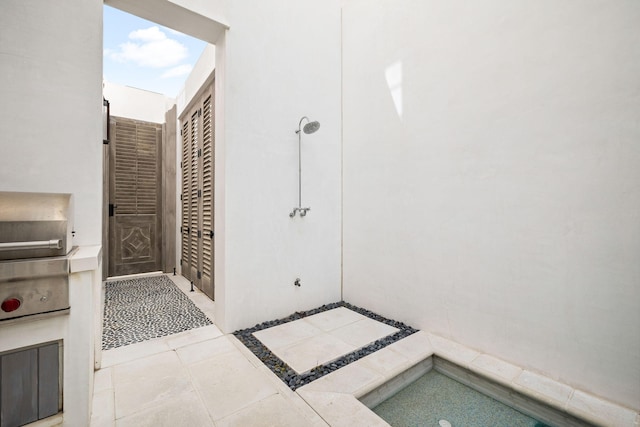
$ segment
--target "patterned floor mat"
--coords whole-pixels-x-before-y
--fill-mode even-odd
[[[105,283],[105,303],[103,323],[102,349],[107,350],[208,325],[213,324],[174,283],[166,276],[147,277],[109,282]]]

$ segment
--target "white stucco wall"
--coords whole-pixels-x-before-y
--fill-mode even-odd
[[[102,2],[75,0],[54,3],[30,0],[5,0],[0,7],[0,190],[13,191],[73,193],[76,236],[72,244],[82,246],[93,245],[93,263],[70,276],[70,314],[34,321],[27,321],[0,326],[0,352],[59,339],[64,340],[63,385],[64,426],[84,426],[89,424],[94,360],[94,321],[93,292],[99,292],[101,271],[100,258],[102,203]]]
[[[226,0],[104,0],[105,4],[181,32],[215,45],[228,27],[224,14]]]
[[[215,59],[216,53],[214,45],[208,44],[204,49],[193,68],[176,98],[177,112],[177,117],[179,118],[192,101],[207,80],[211,75],[215,68]]]
[[[215,265],[216,323],[227,332],[262,321],[337,300],[341,297],[340,270],[340,205],[341,157],[340,138],[341,122],[340,89],[341,75],[340,42],[340,2],[336,0],[320,3],[307,0],[293,3],[285,0],[262,2],[221,0],[210,4],[196,0],[183,0],[178,6],[192,9],[197,16],[194,25],[177,25],[159,8],[148,7],[149,3],[111,0],[107,3],[197,37],[200,33],[199,22],[223,20],[234,25],[224,34],[203,39],[216,43],[216,48],[204,51],[208,59],[213,53],[216,70],[216,128]],[[304,114],[322,123],[321,131],[305,138],[303,145],[303,204],[313,209],[305,218],[289,218],[288,214],[297,203],[297,137],[295,133],[300,119]],[[187,87],[178,98],[178,115],[190,101],[194,91]],[[298,276],[302,279],[302,288],[292,285]]]
[[[349,0],[343,9],[344,185],[344,292],[345,300],[471,346],[637,410],[640,404],[640,170],[640,48],[640,4],[636,1],[596,2],[515,1],[453,2]]]
[[[101,114],[102,104],[101,82],[102,78],[102,2],[74,0],[57,3],[43,3],[39,1],[6,0],[2,2],[0,16],[0,114],[0,190],[73,193],[75,205],[75,245],[90,245],[101,244],[102,132]]]
[[[216,235],[216,322],[228,332],[340,299],[340,169],[341,161],[340,132],[341,128],[340,85],[340,3],[336,0],[317,2],[311,0],[256,2],[232,0],[227,2],[224,14],[231,27],[216,47],[216,71],[225,76],[216,96],[216,124],[224,117],[224,129],[216,128],[216,157],[223,153],[224,166],[217,168],[216,177],[225,186],[221,193],[216,182],[216,225],[223,218],[224,230]],[[300,117],[306,116],[321,123],[320,131],[302,138],[302,204],[313,208],[305,218],[287,216],[298,201],[298,151],[296,131]],[[299,289],[292,284],[298,276],[303,285]],[[224,261],[224,269],[218,269],[219,257]]]
[[[120,85],[112,82],[104,81],[103,86],[103,92],[104,96],[110,103],[110,115],[161,124],[165,122],[165,113],[174,105],[174,100],[162,94],[128,86]]]

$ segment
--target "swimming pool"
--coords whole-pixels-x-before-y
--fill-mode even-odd
[[[443,359],[433,356],[415,368],[416,374],[405,376],[404,380],[392,380],[363,396],[360,400],[393,427],[415,426],[436,427],[500,427],[590,426],[591,424],[521,394]]]
[[[470,427],[475,426],[535,427],[542,425],[540,422],[504,404],[446,376],[433,369],[387,400],[371,409],[379,416],[393,426],[434,426],[445,425]]]

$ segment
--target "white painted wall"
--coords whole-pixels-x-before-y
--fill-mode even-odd
[[[215,178],[225,185],[221,193],[216,182],[216,226],[223,217],[224,223],[222,233],[216,233],[216,257],[221,257],[225,267],[220,269],[216,258],[216,322],[227,332],[330,302],[340,300],[341,149],[340,144],[341,120],[340,92],[341,72],[340,45],[340,4],[338,0],[318,2],[307,0],[294,2],[281,0],[267,2],[228,0],[224,14],[231,27],[217,44],[216,67],[223,72],[222,88],[216,88],[216,114],[224,120],[224,129],[216,129],[216,156],[223,152],[224,167],[218,167]],[[305,135],[302,144],[303,179],[302,203],[313,208],[305,218],[287,216],[298,201],[298,152],[296,130],[301,117],[306,115],[322,124],[320,130],[312,135]],[[292,284],[297,277],[301,277],[302,285],[299,289]]]
[[[112,82],[104,81],[103,86],[103,92],[104,96],[110,103],[110,115],[161,124],[165,122],[165,114],[175,103],[173,98],[170,98],[162,94],[128,86],[120,85]]]
[[[463,343],[637,410],[640,406],[640,186],[640,48],[640,4],[636,1],[597,2],[515,1],[490,0],[485,2],[402,0],[349,0],[343,9],[344,207],[344,292],[345,300]]]
[[[189,105],[215,69],[215,61],[216,53],[214,45],[208,44],[205,48],[195,64],[193,69],[187,78],[182,88],[176,98],[177,112],[178,119]],[[179,125],[176,129],[180,129]]]
[[[101,84],[102,76],[102,6],[100,2],[75,0],[58,3],[44,3],[34,0],[3,0],[0,18],[0,129],[0,190],[9,191],[60,192],[75,194],[75,245],[101,244],[102,130],[101,116],[102,102]]]
[[[282,0],[267,2],[224,0],[208,3],[197,0],[170,1],[161,8],[127,0],[108,0],[108,4],[198,37],[204,30],[198,22],[233,22],[232,28],[218,37],[213,31],[205,40],[216,43],[215,50],[209,47],[189,80],[194,82],[207,75],[206,71],[216,66],[216,141],[215,252],[216,322],[226,332],[340,299],[340,214],[341,149],[340,144],[341,117],[340,96],[341,69],[340,48],[340,2],[336,0],[320,3],[309,0],[293,2]],[[303,144],[303,203],[313,209],[306,218],[289,218],[288,214],[297,203],[297,138],[295,134],[300,118],[305,115],[323,123],[320,131],[306,138]],[[177,6],[195,12],[195,28],[190,21],[172,20],[166,12]],[[177,99],[179,116],[200,86],[189,83]],[[302,278],[302,288],[296,288],[293,284],[296,277]]]
[[[217,43],[218,38],[222,36],[228,27],[225,20],[224,11],[225,0],[104,0],[105,4],[162,25],[176,30],[210,43]]]
[[[102,238],[101,226],[102,210],[102,2],[75,0],[60,2],[44,2],[33,0],[4,0],[0,8],[0,161],[0,190],[13,191],[73,193],[76,236],[72,244],[81,246],[98,245],[94,250],[98,253]],[[95,255],[90,269],[76,272],[70,276],[70,314],[47,319],[0,326],[0,352],[53,340],[64,339],[64,426],[86,426],[89,422],[94,362],[93,321],[93,293],[100,289],[101,264]]]

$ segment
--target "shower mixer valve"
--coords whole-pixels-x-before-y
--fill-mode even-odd
[[[295,217],[297,211],[298,212],[299,212],[301,217],[307,216],[306,215],[309,210],[310,212],[310,207],[304,208],[299,207],[295,207],[291,213],[289,213],[289,215],[291,218]]]

